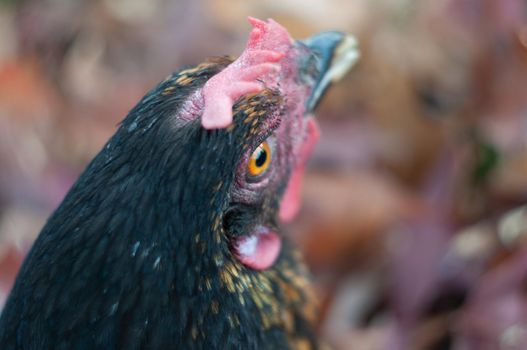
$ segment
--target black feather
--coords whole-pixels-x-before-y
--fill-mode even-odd
[[[263,272],[256,272],[239,265],[229,252],[227,234],[243,230],[257,213],[254,208],[233,205],[229,195],[242,154],[256,145],[272,131],[263,129],[254,134],[254,126],[245,123],[244,103],[259,101],[259,107],[273,114],[280,113],[280,96],[272,90],[244,98],[235,106],[235,127],[211,131],[203,129],[198,120],[181,121],[177,115],[183,102],[211,76],[225,67],[231,61],[222,59],[201,66],[190,75],[191,82],[179,87],[177,81],[182,73],[175,73],[145,96],[124,120],[115,134],[85,170],[46,224],[24,262],[0,319],[0,349],[131,349],[244,348],[288,348],[297,339],[307,338],[314,345],[310,323],[304,317],[310,303],[304,271],[287,241],[278,261],[273,268]],[[292,326],[286,327],[285,317],[293,319]]]

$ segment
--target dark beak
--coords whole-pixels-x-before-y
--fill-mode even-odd
[[[314,83],[311,95],[307,100],[306,111],[310,112],[315,109],[328,87],[342,78],[358,60],[360,55],[359,53],[357,41],[353,36],[338,32],[323,32],[307,39],[298,42],[305,46],[310,50],[312,54],[308,60],[301,65],[304,69],[303,75],[310,75],[311,80],[314,79]]]

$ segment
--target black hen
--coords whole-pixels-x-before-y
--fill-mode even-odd
[[[312,322],[315,316],[315,304],[299,255],[280,233],[279,222],[291,218],[297,210],[298,186],[303,167],[317,135],[311,112],[330,82],[344,73],[357,56],[353,39],[338,33],[324,33],[303,42],[293,41],[282,27],[271,20],[266,22],[250,19],[254,27],[247,48],[239,59],[217,58],[173,74],[147,94],[129,114],[104,148],[89,165],[46,224],[24,262],[0,320],[0,348],[5,349],[44,349],[149,348],[154,349],[185,348],[260,348],[317,347]]]

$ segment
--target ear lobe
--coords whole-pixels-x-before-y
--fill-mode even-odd
[[[264,270],[269,268],[275,263],[279,256],[281,249],[281,240],[277,233],[265,227],[260,227],[255,230],[255,232],[247,236],[243,236],[234,238],[232,244],[233,253],[240,262],[251,269],[258,270]]]

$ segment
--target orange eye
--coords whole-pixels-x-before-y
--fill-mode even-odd
[[[258,176],[262,174],[266,171],[269,166],[271,159],[271,150],[266,140],[259,145],[251,155],[247,167],[249,176]]]

